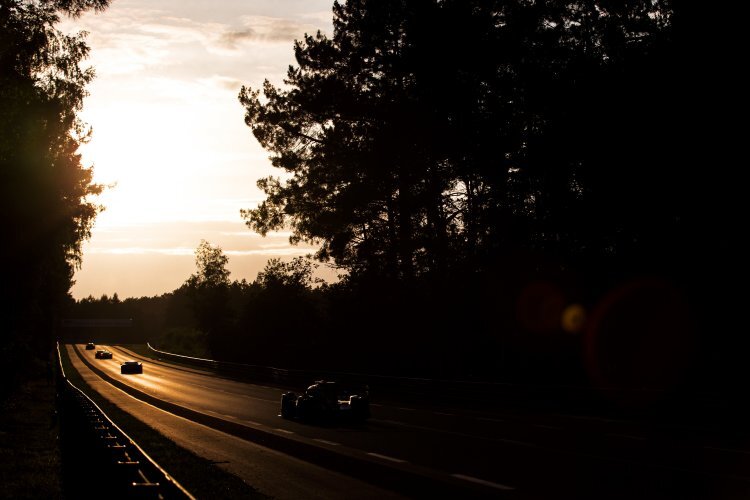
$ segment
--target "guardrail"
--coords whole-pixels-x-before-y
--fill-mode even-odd
[[[187,356],[160,350],[147,343],[148,348],[159,358],[209,369],[219,374],[254,382],[274,384],[279,386],[300,389],[319,379],[335,380],[352,384],[369,386],[370,396],[448,404],[461,404],[486,407],[554,409],[601,412],[606,409],[610,401],[615,401],[629,392],[643,394],[644,390],[605,389],[582,386],[520,384],[516,383],[420,378],[318,370],[318,371],[291,369],[227,362]]]
[[[59,372],[57,388],[58,408],[60,419],[64,474],[68,477],[75,471],[76,480],[66,485],[67,495],[72,498],[93,498],[97,497],[137,499],[196,499],[153,460],[80,389],[67,379],[63,366],[58,342],[57,347],[57,368]]]
[[[157,357],[211,370],[218,374],[251,382],[258,382],[299,390],[319,379],[335,380],[356,385],[367,385],[372,399],[389,399],[405,402],[420,402],[432,405],[458,405],[480,409],[501,409],[545,411],[641,419],[676,415],[684,419],[687,411],[694,420],[710,421],[714,414],[726,413],[730,408],[726,400],[711,393],[681,388],[675,390],[628,387],[601,387],[581,385],[527,384],[520,383],[420,378],[318,370],[318,371],[291,369],[237,363],[192,357],[160,350],[147,343],[148,347]],[[740,415],[750,415],[750,408],[742,405]]]

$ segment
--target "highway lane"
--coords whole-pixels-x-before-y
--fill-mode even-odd
[[[119,364],[126,359],[139,358],[133,352],[113,347],[114,360],[93,360],[93,351],[79,351],[108,374],[156,397],[288,438],[314,444],[355,458],[375,461],[443,480],[471,483],[501,495],[535,494],[549,490],[569,492],[581,497],[631,498],[635,491],[640,498],[666,498],[673,492],[746,492],[749,453],[734,441],[728,449],[718,437],[702,434],[693,429],[655,432],[631,422],[601,419],[585,419],[559,415],[522,415],[501,412],[487,413],[445,408],[436,409],[380,404],[373,404],[373,418],[364,426],[321,427],[280,419],[277,415],[281,389],[223,379],[203,370],[175,366],[169,363],[144,359],[144,375],[119,375]]]
[[[68,345],[66,349],[74,367],[91,387],[110,401],[156,430],[183,448],[190,450],[240,478],[264,494],[279,500],[346,500],[354,497],[369,500],[404,500],[400,495],[309,463],[193,422],[157,408],[132,397],[105,381],[91,370],[78,358],[72,346]],[[95,360],[103,365],[114,364],[111,360]],[[94,351],[80,351],[88,354]],[[217,491],[217,498],[221,497]]]
[[[266,432],[333,450],[356,459],[394,466],[420,475],[433,477],[437,480],[466,484],[470,488],[478,487],[476,481],[483,481],[481,487],[491,492],[511,490],[507,486],[471,476],[463,479],[463,466],[450,474],[425,467],[418,461],[389,455],[390,447],[382,441],[384,430],[367,426],[345,426],[332,428],[312,426],[278,418],[278,403],[281,392],[277,389],[250,385],[214,377],[200,370],[176,368],[166,363],[144,360],[144,373],[140,375],[120,375],[118,366],[127,359],[137,358],[134,354],[115,348],[110,348],[114,355],[113,360],[94,360],[94,351],[78,350],[87,360],[113,377],[149,394],[171,402],[177,402],[186,407],[256,428],[261,428]],[[411,450],[423,455],[431,453],[429,446],[435,444],[434,440],[425,439],[424,433],[413,434],[410,430],[397,427],[387,433],[389,439],[396,439],[406,443]]]
[[[711,455],[720,452],[741,457],[750,453],[750,435],[723,437],[699,428],[665,424],[649,426],[631,421],[562,415],[541,415],[500,412],[489,413],[447,408],[421,408],[382,404],[373,404],[374,425],[395,426],[417,430],[456,435],[462,438],[514,443],[526,447],[550,447],[557,450],[618,460],[629,459],[642,464],[660,465],[671,468],[682,466],[688,468],[696,461],[695,453]],[[727,468],[726,460],[701,460],[701,472],[732,473],[741,475],[747,471],[747,462],[736,460],[734,470]],[[278,401],[280,389],[251,385],[258,398]],[[721,468],[712,470],[711,465],[719,464]]]

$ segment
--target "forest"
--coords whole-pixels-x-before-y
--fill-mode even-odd
[[[250,132],[269,154],[280,175],[257,180],[265,201],[241,212],[249,230],[264,234],[281,229],[291,231],[290,243],[314,243],[319,249],[312,259],[271,260],[253,282],[230,280],[223,251],[205,241],[196,249],[196,270],[180,288],[160,296],[120,299],[115,295],[73,301],[68,289],[98,207],[86,199],[99,190],[76,154],[77,110],[90,74],[69,71],[86,51],[82,40],[38,38],[23,30],[50,22],[20,18],[1,3],[0,23],[18,23],[1,35],[25,41],[24,52],[0,48],[2,116],[3,137],[0,149],[4,225],[14,244],[2,246],[7,274],[1,298],[11,321],[5,351],[30,336],[42,343],[96,332],[74,332],[55,326],[60,317],[134,318],[133,330],[97,333],[226,360],[294,368],[318,368],[435,377],[626,386],[670,390],[747,382],[747,340],[735,329],[741,305],[733,284],[742,255],[738,241],[738,185],[720,150],[723,97],[716,81],[724,61],[714,53],[717,42],[704,35],[711,20],[695,5],[664,0],[609,1],[447,0],[354,0],[333,3],[333,34],[306,34],[293,45],[295,59],[282,86],[243,87],[238,94]],[[333,266],[343,274],[338,283],[320,283],[313,277],[315,265]],[[51,17],[72,2],[42,2]],[[80,2],[78,8],[102,8],[107,2]],[[49,57],[50,47],[64,52],[62,59]]]

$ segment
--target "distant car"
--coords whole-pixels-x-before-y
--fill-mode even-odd
[[[369,398],[369,392],[367,388],[354,389],[333,381],[318,380],[308,387],[304,394],[298,395],[293,392],[287,392],[282,395],[280,413],[283,418],[296,418],[301,420],[314,421],[342,419],[350,421],[363,421],[370,417]]]
[[[85,349],[88,350],[94,350],[95,348],[95,344],[90,342],[86,344]]]
[[[143,374],[143,367],[141,362],[135,361],[127,361],[121,364],[121,374]]]
[[[111,351],[105,350],[97,350],[95,354],[95,358],[98,359],[112,359],[113,355]]]

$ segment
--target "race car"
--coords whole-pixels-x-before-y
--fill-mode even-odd
[[[363,421],[370,417],[369,398],[369,392],[367,388],[353,389],[333,381],[318,380],[308,387],[304,394],[298,395],[293,392],[287,392],[282,395],[281,400],[280,416],[287,419],[295,418],[308,421],[318,421],[339,419],[353,421]]]
[[[135,361],[126,361],[121,364],[121,374],[143,374],[143,367],[141,362]]]
[[[91,350],[95,349],[95,344],[92,342],[90,342],[86,344],[85,349],[87,350]]]
[[[96,351],[95,356],[96,359],[112,359],[113,355],[111,351],[105,350],[101,350],[101,349]]]

